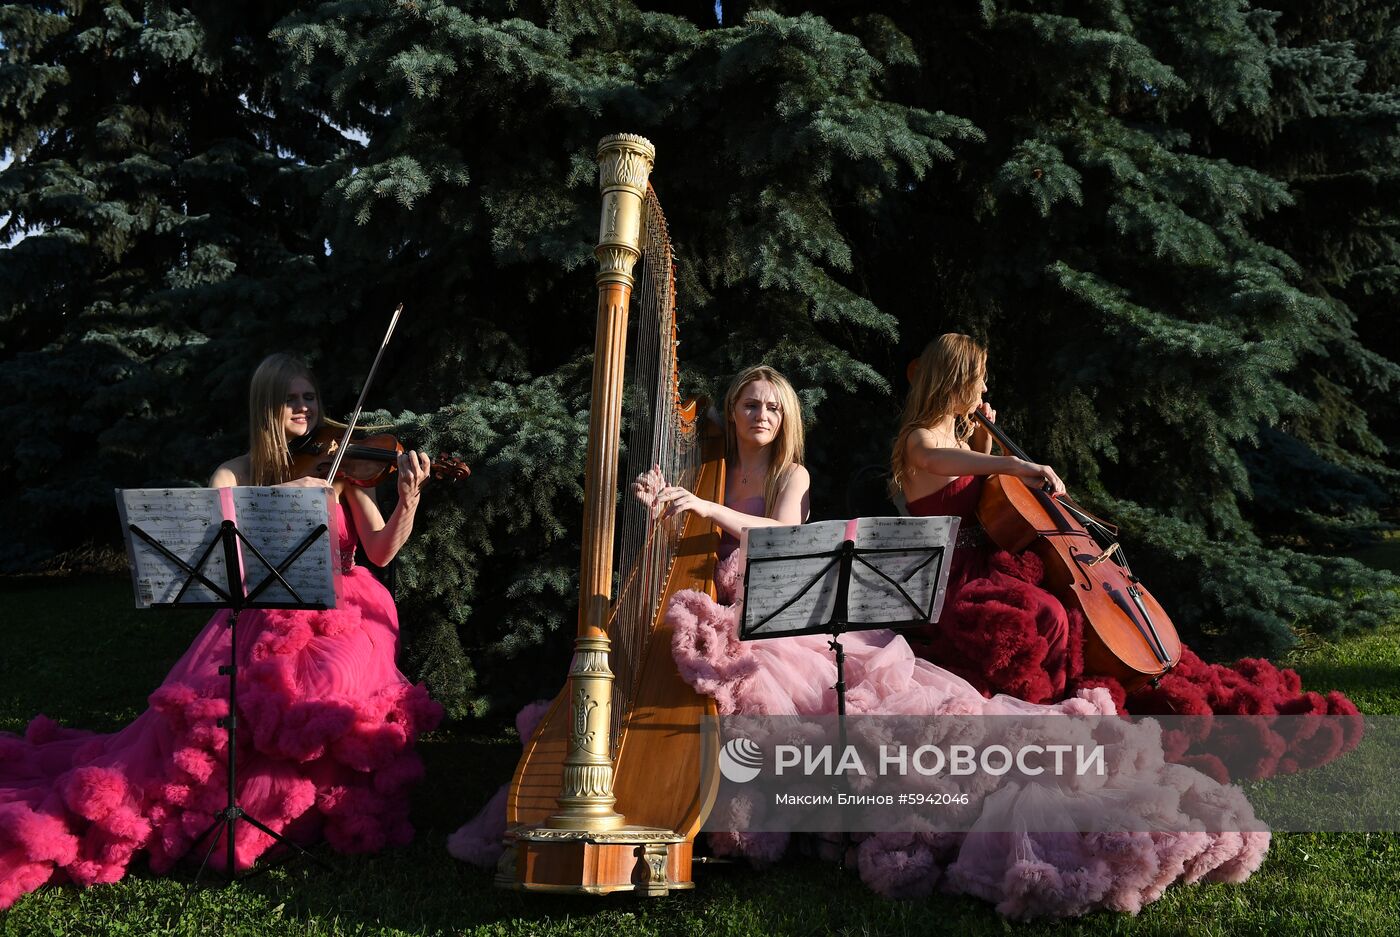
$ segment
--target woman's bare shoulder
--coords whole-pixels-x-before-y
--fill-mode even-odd
[[[927,427],[918,427],[911,432],[907,439],[906,446],[916,449],[958,448],[958,441],[949,434]]]
[[[210,487],[227,487],[250,484],[251,475],[251,459],[247,453],[224,462],[216,468],[210,479]]]
[[[792,463],[785,471],[780,483],[780,488],[785,489],[795,484],[805,488],[810,487],[810,474],[806,466],[799,463]]]

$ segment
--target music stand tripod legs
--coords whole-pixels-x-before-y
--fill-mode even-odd
[[[229,712],[217,724],[226,730],[227,746],[227,803],[225,808],[216,815],[214,821],[191,843],[191,850],[196,849],[203,840],[213,834],[213,838],[204,854],[193,882],[198,883],[222,836],[226,840],[227,882],[232,882],[238,877],[235,861],[235,833],[237,822],[245,822],[270,837],[274,842],[310,859],[329,871],[335,871],[331,864],[274,830],[242,808],[237,801],[237,622],[241,609],[233,609],[230,614],[229,624],[231,648],[229,664],[218,667],[218,673],[229,678]],[[251,877],[272,866],[265,867],[244,877]]]
[[[191,850],[196,849],[205,838],[214,835],[192,884],[198,883],[221,837],[225,838],[227,853],[226,883],[237,879],[235,836],[237,823],[243,821],[270,837],[276,843],[295,851],[288,859],[298,854],[310,859],[329,871],[334,871],[332,865],[274,830],[242,808],[237,802],[237,626],[239,615],[274,581],[279,582],[301,607],[308,607],[281,574],[326,530],[324,526],[312,533],[279,565],[274,565],[227,519],[218,534],[225,552],[226,568],[230,570],[229,609],[230,655],[228,664],[218,667],[218,674],[228,677],[228,713],[218,723],[226,731],[227,773],[227,805],[192,843]],[[244,595],[233,580],[233,571],[238,569],[237,544],[238,540],[259,559],[271,573],[257,588]],[[256,876],[271,866],[266,866],[261,870],[249,873]]]

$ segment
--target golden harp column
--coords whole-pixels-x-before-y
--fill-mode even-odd
[[[610,753],[613,676],[609,663],[610,643],[605,627],[611,603],[614,528],[628,314],[635,265],[640,256],[643,204],[656,150],[647,139],[630,133],[603,137],[598,152],[603,210],[595,255],[599,262],[597,323],[585,487],[578,631],[569,676],[569,748],[564,764],[558,812],[547,823],[555,829],[612,830],[626,825],[625,818],[614,811],[613,766]]]

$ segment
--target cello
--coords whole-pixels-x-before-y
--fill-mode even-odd
[[[1010,475],[988,476],[977,509],[977,517],[994,545],[1015,554],[1030,548],[1043,562],[1048,590],[1068,608],[1078,609],[1084,615],[1084,668],[1086,674],[1115,678],[1127,692],[1156,681],[1179,661],[1183,647],[1168,614],[1133,573],[1119,541],[1117,529],[1087,513],[1065,495],[1058,496]],[[975,412],[971,415],[985,427],[1005,452],[1027,460],[1025,454],[992,422]]]

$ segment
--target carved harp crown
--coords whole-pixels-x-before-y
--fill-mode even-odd
[[[510,787],[506,811],[515,842],[503,863],[500,884],[527,889],[599,892],[638,889],[653,893],[690,886],[690,844],[709,810],[718,781],[714,701],[700,696],[681,680],[671,654],[671,633],[663,614],[672,594],[688,587],[712,592],[718,530],[693,514],[657,522],[628,492],[618,501],[619,484],[658,464],[668,480],[713,501],[723,498],[723,437],[696,417],[702,407],[679,400],[674,270],[667,223],[649,179],[656,151],[643,137],[623,133],[602,139],[598,151],[602,208],[597,249],[597,321],[583,520],[578,630],[567,685],[528,744]],[[624,424],[629,428],[627,473],[619,479],[619,449]]]

